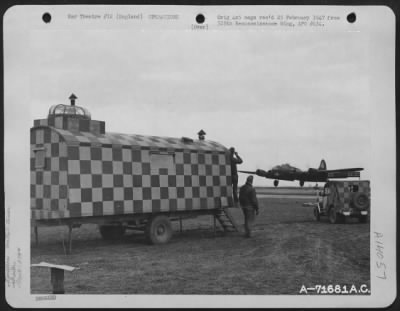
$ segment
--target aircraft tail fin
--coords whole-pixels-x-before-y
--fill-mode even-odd
[[[327,166],[325,161],[323,158],[320,163],[319,170],[327,170]]]

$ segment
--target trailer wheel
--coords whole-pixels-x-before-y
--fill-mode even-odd
[[[102,238],[106,240],[115,240],[120,238],[124,235],[125,231],[125,228],[121,225],[101,225],[99,228]]]
[[[320,221],[320,213],[318,207],[314,207],[314,212],[313,210],[314,214],[314,217],[316,221]]]
[[[328,212],[329,220],[331,224],[335,224],[338,223],[339,219],[338,214],[337,215],[336,211],[334,207],[331,207]]]
[[[171,238],[173,233],[172,228],[170,221],[168,217],[163,215],[158,215],[153,218],[149,219],[145,229],[146,240],[147,239],[149,243],[154,244],[163,244],[168,242]]]

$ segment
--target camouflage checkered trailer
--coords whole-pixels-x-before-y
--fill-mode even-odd
[[[105,122],[92,120],[90,114],[85,108],[74,105],[76,97],[71,95],[71,105],[57,105],[50,108],[47,119],[35,120],[31,133],[31,218],[37,234],[37,227],[43,225],[67,225],[71,227],[86,223],[95,223],[99,225],[101,235],[106,239],[116,238],[122,235],[127,228],[143,230],[150,243],[165,243],[171,238],[172,232],[170,221],[205,214],[215,215],[225,230],[231,225],[230,217],[225,208],[233,206],[229,150],[221,144],[203,139],[175,138],[111,133],[106,132]]]

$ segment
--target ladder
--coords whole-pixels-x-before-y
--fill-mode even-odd
[[[239,227],[230,213],[227,208],[219,208],[214,215],[214,222],[216,218],[217,219],[221,225],[225,233],[226,232],[240,232]]]

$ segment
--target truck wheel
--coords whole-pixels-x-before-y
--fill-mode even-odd
[[[354,194],[353,199],[353,205],[358,209],[365,209],[369,207],[369,200],[368,196],[364,193],[360,192],[358,192]]]
[[[163,215],[158,215],[153,218],[149,219],[148,223],[146,225],[145,232],[146,238],[150,244],[163,244],[168,242],[171,238],[173,233],[171,224],[169,218]]]
[[[102,238],[106,240],[115,240],[120,238],[124,235],[125,231],[125,228],[121,225],[101,225],[99,228]]]
[[[314,207],[314,217],[316,221],[320,221],[320,214],[318,208],[319,207]]]
[[[331,209],[330,207],[328,214],[330,223],[333,224],[339,223],[338,222],[339,218],[337,212],[336,214],[336,210],[332,207]]]
[[[358,217],[360,223],[367,223],[368,221],[368,215],[362,215]]]

